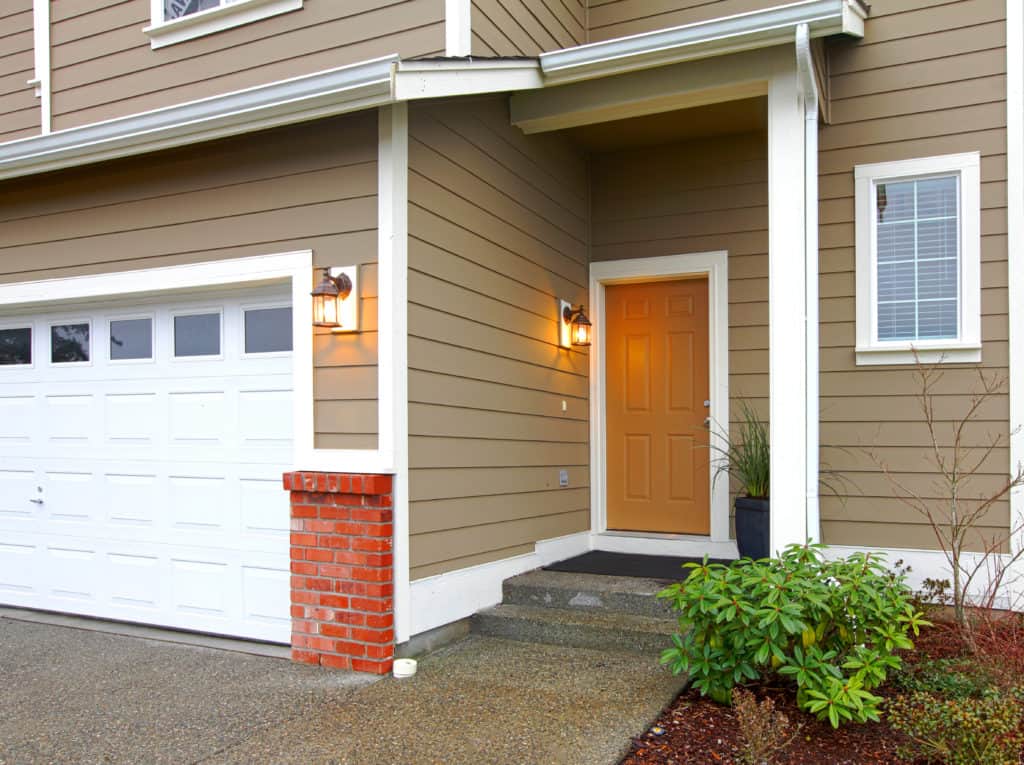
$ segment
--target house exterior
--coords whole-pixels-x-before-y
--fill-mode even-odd
[[[728,485],[712,480],[706,423],[727,431],[746,401],[771,423],[772,549],[811,538],[839,550],[882,550],[911,563],[917,576],[941,575],[944,564],[928,525],[899,501],[879,462],[923,494],[933,482],[928,437],[915,407],[913,353],[943,364],[940,412],[952,419],[971,402],[979,367],[1009,379],[967,435],[971,446],[1000,441],[984,463],[982,484],[996,486],[1024,457],[1024,241],[1024,12],[1015,0],[580,0],[101,0],[9,0],[0,22],[0,603],[291,644],[297,661],[386,673],[396,646],[497,603],[504,578],[589,550],[735,557]],[[341,328],[313,327],[311,294],[325,268],[349,278]],[[563,300],[593,321],[593,345],[581,348],[566,337]],[[1003,533],[1020,522],[1024,500],[1015,493],[986,516],[985,527]],[[821,463],[848,479],[840,497],[818,492]]]

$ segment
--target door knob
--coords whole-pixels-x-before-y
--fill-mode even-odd
[[[711,402],[709,399],[705,399],[703,403],[704,407],[710,407]]]
[[[44,500],[40,498],[34,498],[29,500],[30,502],[35,504],[40,505],[44,504]]]

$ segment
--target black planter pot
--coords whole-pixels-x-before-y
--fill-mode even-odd
[[[745,497],[737,497],[735,501],[735,517],[736,539],[740,557],[748,557],[756,560],[769,557],[770,533],[769,520],[770,500]]]

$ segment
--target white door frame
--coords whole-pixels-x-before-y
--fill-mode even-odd
[[[595,324],[594,341],[590,351],[590,399],[591,523],[594,548],[612,551],[731,558],[738,557],[734,541],[729,538],[729,485],[724,479],[716,482],[712,470],[711,483],[710,536],[607,531],[607,477],[606,368],[605,328],[606,324],[605,289],[606,285],[655,281],[694,276],[707,276],[709,286],[709,367],[711,399],[710,416],[717,429],[727,437],[729,422],[728,301],[728,254],[725,250],[655,257],[591,263],[589,289],[591,309]]]

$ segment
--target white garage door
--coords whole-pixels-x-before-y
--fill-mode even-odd
[[[290,293],[284,286],[60,306],[57,313],[0,316],[0,603],[282,642],[289,641],[289,509],[280,474],[289,467],[292,443],[292,374]]]

